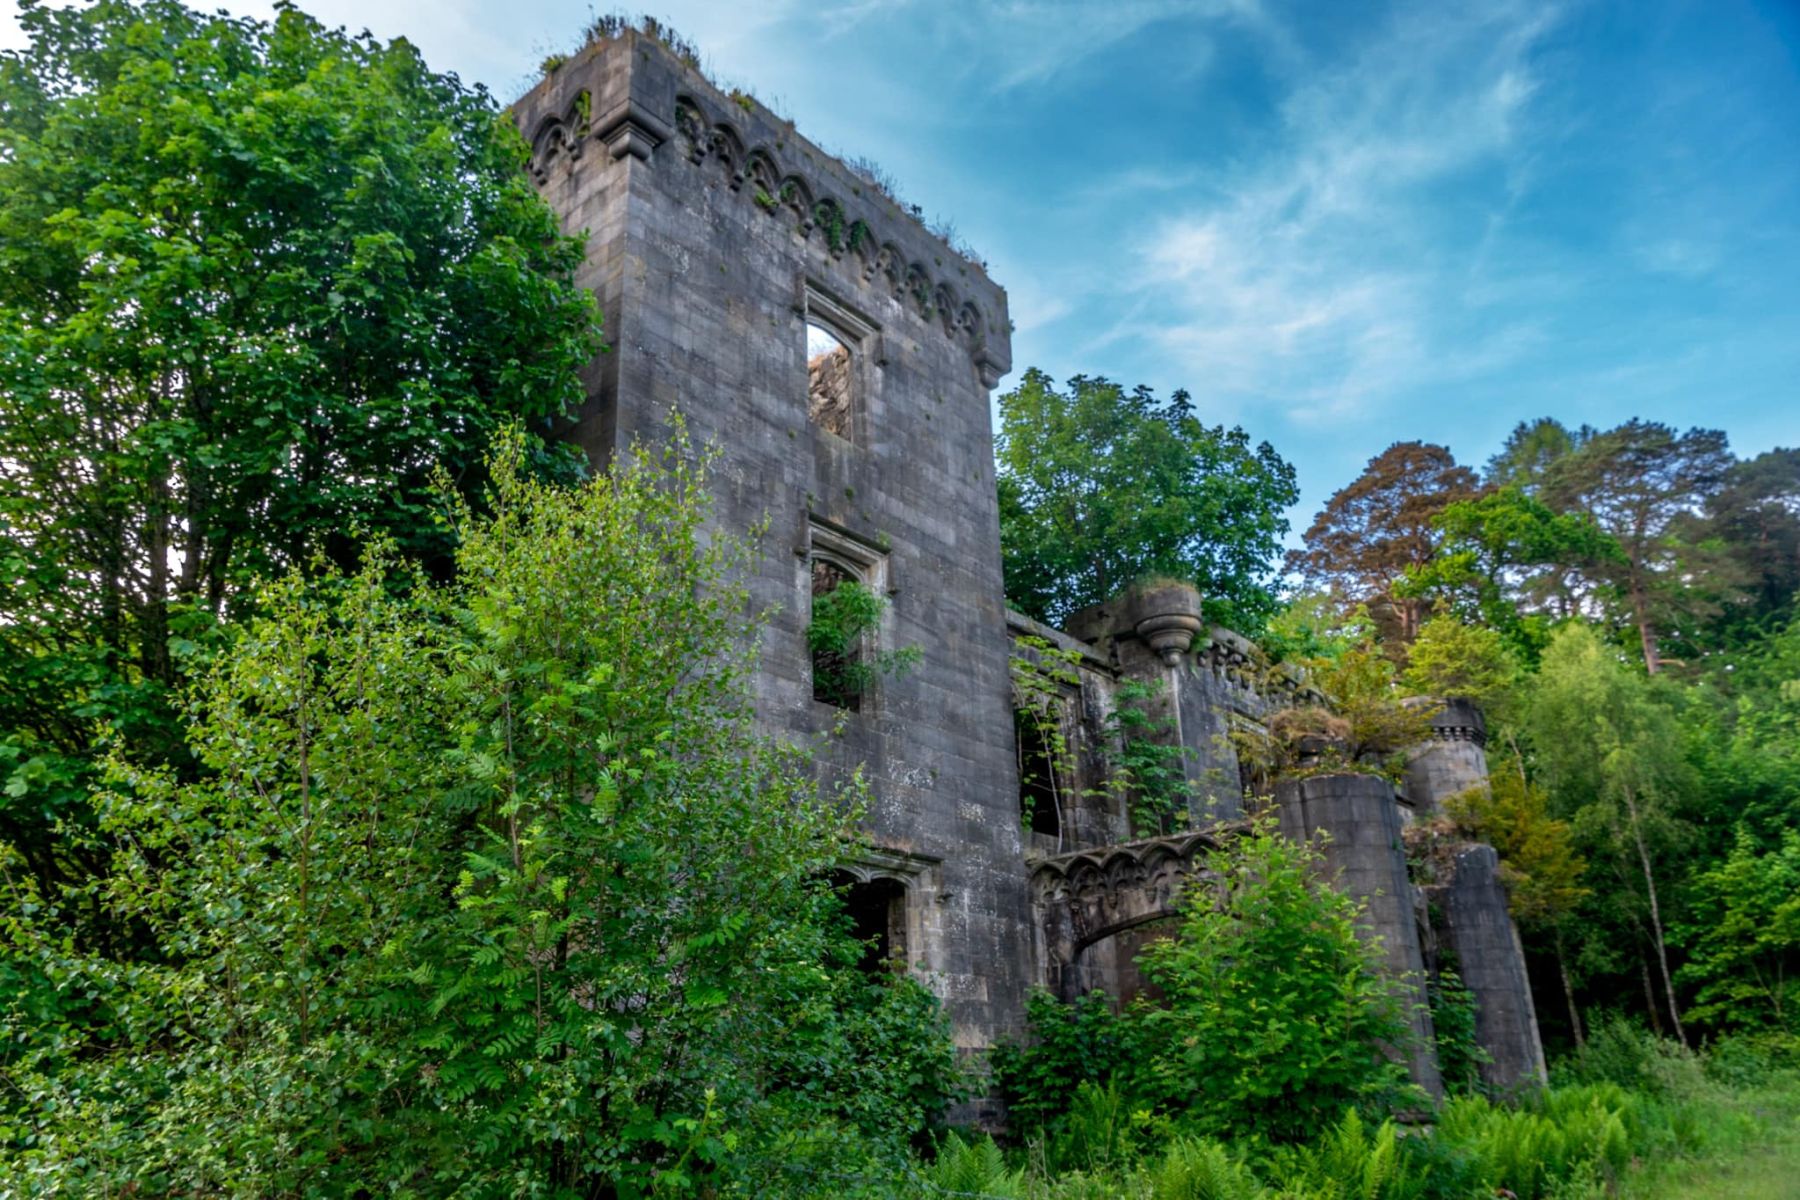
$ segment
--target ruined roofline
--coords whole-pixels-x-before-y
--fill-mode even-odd
[[[885,287],[927,322],[966,348],[990,390],[1012,367],[1006,296],[981,265],[972,261],[885,194],[880,187],[798,133],[793,126],[744,93],[727,94],[657,40],[633,29],[596,41],[554,69],[511,108],[530,147],[529,172],[541,187],[557,169],[572,169],[596,141],[599,161],[632,159],[660,171],[665,157],[682,156],[701,168],[720,168],[729,191],[769,219],[789,221],[797,234],[840,263],[860,261],[862,286]]]
[[[1009,607],[1005,611],[1008,634],[1015,638],[1027,636],[1041,638],[1059,649],[1081,655],[1085,666],[1110,675],[1117,674],[1114,666],[1095,646]]]

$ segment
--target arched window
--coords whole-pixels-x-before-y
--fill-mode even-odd
[[[859,598],[841,590],[852,586],[867,594],[859,578],[848,566],[828,558],[815,556],[811,561],[811,590],[812,610],[808,633],[814,699],[853,712],[860,710],[862,693],[868,681],[867,650],[867,630],[861,627]]]
[[[1019,708],[1014,711],[1021,813],[1027,827],[1032,832],[1058,838],[1061,832],[1063,799],[1059,794],[1055,755],[1045,721],[1054,719],[1055,713],[1045,714],[1030,708]]]
[[[836,334],[821,324],[810,321],[805,324],[808,377],[808,418],[821,429],[847,440],[853,440],[855,397],[855,365],[851,348]]]
[[[907,887],[901,880],[885,877],[860,882],[846,872],[835,872],[832,881],[840,889],[854,935],[865,947],[860,966],[870,975],[883,970],[903,970],[907,962],[907,935],[906,931]]]

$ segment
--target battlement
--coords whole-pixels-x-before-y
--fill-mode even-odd
[[[877,185],[819,147],[747,94],[726,94],[650,36],[628,29],[618,37],[596,41],[558,67],[513,107],[531,148],[529,171],[542,186],[558,171],[592,159],[661,165],[675,150],[682,161],[706,173],[691,180],[701,186],[723,185],[742,205],[789,230],[818,257],[840,268],[833,274],[863,293],[880,291],[966,349],[988,389],[1011,369],[1010,328],[1004,291],[974,262],[903,209]]]

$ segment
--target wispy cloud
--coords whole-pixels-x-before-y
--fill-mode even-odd
[[[1467,305],[1463,270],[1502,217],[1493,211],[1465,231],[1447,227],[1439,212],[1444,188],[1469,172],[1506,170],[1525,154],[1519,139],[1536,85],[1530,55],[1556,13],[1536,5],[1484,10],[1478,17],[1457,6],[1428,6],[1396,17],[1344,60],[1293,77],[1273,143],[1223,181],[1215,194],[1155,224],[1137,246],[1139,293],[1155,297],[1157,317],[1139,330],[1162,354],[1214,389],[1279,401],[1293,417],[1327,419],[1360,413],[1370,397],[1500,361],[1530,341],[1530,330],[1503,326],[1472,345],[1465,336],[1453,350],[1441,344],[1436,327],[1445,305]]]

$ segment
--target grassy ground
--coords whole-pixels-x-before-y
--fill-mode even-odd
[[[1800,1089],[1791,1088],[1753,1093],[1742,1098],[1739,1111],[1756,1119],[1757,1133],[1742,1143],[1693,1160],[1666,1164],[1649,1164],[1623,1182],[1622,1195],[1630,1200],[1795,1200],[1800,1197]]]

